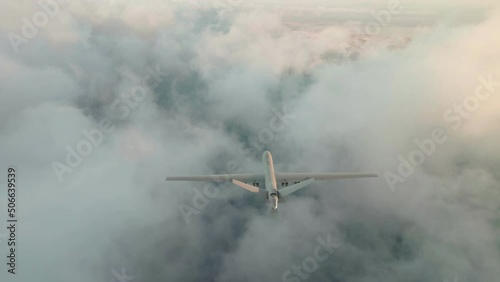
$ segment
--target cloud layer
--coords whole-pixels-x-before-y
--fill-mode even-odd
[[[319,238],[333,237],[340,245],[309,274],[309,281],[454,281],[494,281],[499,277],[500,251],[499,113],[500,103],[500,39],[495,35],[500,25],[500,15],[491,2],[473,5],[484,12],[472,23],[456,24],[457,18],[440,18],[424,33],[405,32],[412,40],[405,43],[394,37],[376,35],[360,41],[342,24],[312,30],[291,25],[276,9],[238,5],[238,0],[199,4],[150,0],[138,4],[127,1],[82,1],[41,8],[37,1],[1,4],[0,85],[0,152],[3,169],[12,164],[19,172],[18,275],[12,276],[2,267],[0,277],[9,281],[118,281],[123,269],[136,281],[282,281],[284,273],[314,254]],[[194,183],[165,183],[166,175],[260,172],[260,155],[265,148],[273,153],[277,171],[377,171],[379,179],[320,182],[289,198],[278,216],[269,216],[266,201],[231,186]],[[434,129],[441,128],[448,138],[409,175],[392,187],[385,176],[387,171],[397,174],[402,160],[419,148],[415,141],[431,138]],[[460,115],[455,106],[469,101],[482,81],[492,76],[491,95]],[[30,39],[23,35],[24,17],[38,29]],[[38,12],[48,13],[47,23],[37,26],[33,19]],[[435,6],[422,2],[426,9],[452,7],[447,1]],[[276,116],[287,117],[278,128],[270,124]],[[300,275],[292,272],[285,281],[301,281]],[[375,9],[386,2],[373,2],[364,9]],[[89,154],[75,158],[72,152],[81,149]],[[369,23],[355,18],[354,23],[364,28]],[[1,207],[5,207],[6,194],[0,194]],[[8,249],[3,240],[0,249]]]

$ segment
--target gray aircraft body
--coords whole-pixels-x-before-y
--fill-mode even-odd
[[[376,173],[275,173],[272,155],[269,151],[265,151],[262,156],[262,160],[265,171],[265,174],[228,174],[214,175],[192,176],[185,176],[167,177],[166,181],[196,181],[219,182],[229,181],[238,186],[254,193],[263,193],[267,194],[272,211],[277,211],[278,203],[287,196],[300,189],[305,187],[318,180],[328,180],[356,178],[377,177]],[[260,188],[264,184],[265,190]],[[280,185],[280,189],[278,189],[278,182]]]

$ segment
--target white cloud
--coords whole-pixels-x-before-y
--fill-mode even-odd
[[[442,281],[447,277],[461,277],[475,281],[494,281],[499,274],[498,215],[498,120],[499,97],[491,96],[456,133],[451,131],[447,142],[392,194],[384,179],[318,183],[289,200],[278,217],[268,217],[266,203],[231,186],[221,187],[221,193],[186,225],[178,207],[193,201],[193,188],[202,189],[202,184],[164,182],[167,175],[220,173],[226,171],[231,160],[237,163],[239,171],[259,172],[261,149],[271,149],[279,171],[381,171],[397,167],[397,157],[414,149],[414,138],[427,138],[434,127],[451,127],[443,120],[442,113],[474,92],[480,75],[500,78],[499,39],[495,36],[500,17],[493,11],[461,25],[441,24],[395,48],[391,32],[372,40],[355,42],[347,28],[329,25],[320,29],[293,28],[273,9],[242,8],[220,15],[204,6],[196,8],[162,1],[131,2],[121,1],[95,1],[69,4],[63,14],[14,54],[9,42],[0,44],[0,156],[20,170],[19,281],[108,281],[113,278],[111,270],[124,268],[139,281],[171,280],[176,281],[246,281],[279,280],[283,272],[310,255],[316,237],[331,233],[342,239],[342,245],[309,279],[314,280],[385,281]],[[67,145],[74,147],[83,139],[82,130],[96,129],[105,117],[117,128],[59,183],[50,163],[65,161]],[[148,98],[129,107],[130,113],[122,119],[111,105],[125,95],[158,65],[160,84],[146,83]],[[284,105],[296,118],[268,144],[255,143],[255,137]],[[3,4],[11,13],[3,9],[2,35],[21,29],[19,17],[35,12],[34,2],[24,1],[22,6]],[[343,5],[332,1],[287,1],[288,5]],[[432,5],[425,1],[417,3],[426,9],[456,6],[445,0]],[[375,1],[345,8],[369,10],[386,2]],[[494,2],[461,1],[465,6],[486,7]],[[344,46],[356,43],[355,53],[349,58]],[[239,148],[241,144],[257,153],[244,155]]]

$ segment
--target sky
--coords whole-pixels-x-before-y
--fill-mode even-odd
[[[28,0],[16,2],[3,1],[0,6],[0,182],[3,188],[0,197],[0,280],[5,281],[100,281],[104,282],[195,281],[271,281],[426,282],[433,281],[488,282],[498,280],[500,260],[500,52],[500,6],[497,1],[333,1],[319,0],[267,1],[213,0],[201,1],[35,1]],[[277,172],[377,172],[378,178],[318,182],[288,197],[277,215],[270,215],[267,201],[230,184],[165,182],[166,176],[235,173],[262,173],[261,155],[264,150],[271,150]],[[16,169],[16,274],[9,273],[8,258],[7,188],[8,168]]]

